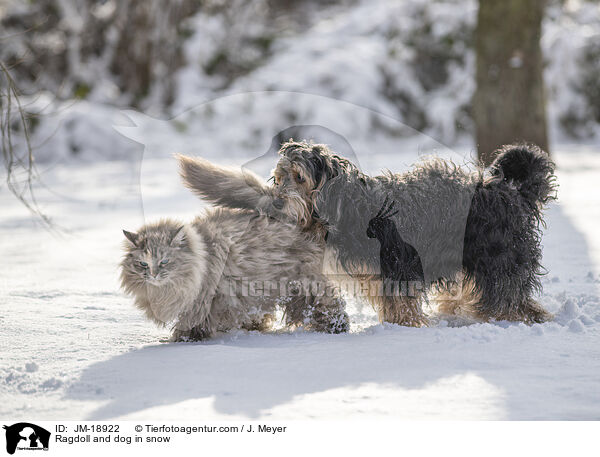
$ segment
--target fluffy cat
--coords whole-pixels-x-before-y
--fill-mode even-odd
[[[217,332],[240,328],[266,330],[270,328],[277,305],[283,308],[287,326],[304,325],[306,329],[334,333],[349,331],[349,324],[344,301],[322,272],[324,246],[300,230],[291,222],[279,221],[251,211],[217,208],[209,211],[189,224],[167,219],[143,226],[137,233],[124,231],[126,238],[124,246],[125,255],[121,263],[121,285],[127,294],[133,296],[137,307],[144,311],[147,317],[160,325],[173,324],[173,340],[198,340],[212,337]]]

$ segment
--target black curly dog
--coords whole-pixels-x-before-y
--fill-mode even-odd
[[[402,275],[414,268],[415,258],[421,258],[426,284],[463,284],[462,299],[470,303],[473,313],[482,319],[517,320],[529,323],[546,321],[552,316],[532,299],[533,292],[540,290],[542,209],[546,203],[555,198],[554,165],[546,153],[533,145],[504,146],[489,169],[470,173],[448,161],[433,158],[417,165],[410,172],[370,177],[357,170],[345,168],[322,187],[316,199],[314,211],[327,229],[328,242],[337,249],[339,261],[349,271],[358,271],[360,266],[373,266],[379,259],[382,270],[395,269],[382,275]],[[396,245],[397,254],[376,258],[363,228],[369,223],[365,216],[374,213],[384,198],[392,198],[398,209],[393,215],[398,231],[388,230],[379,241],[382,246]],[[391,310],[390,315],[401,323],[414,326],[415,317],[404,318],[402,314]],[[413,306],[407,313],[418,316],[421,310]],[[396,302],[383,306],[399,306]],[[312,155],[306,152],[306,161]]]

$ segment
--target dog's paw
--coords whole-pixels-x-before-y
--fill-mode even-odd
[[[550,321],[554,319],[554,315],[543,308],[541,304],[534,300],[529,300],[527,304],[523,308],[523,312],[524,316],[523,321],[527,324],[532,325],[538,323],[544,323]]]
[[[329,312],[323,312],[320,309],[313,317],[309,327],[317,331],[336,334],[349,332],[350,328],[349,315],[345,312],[340,312],[336,310]]]
[[[333,334],[345,333],[349,332],[350,328],[350,324],[349,317],[347,313],[343,312],[336,315],[332,316],[327,326],[326,331]]]

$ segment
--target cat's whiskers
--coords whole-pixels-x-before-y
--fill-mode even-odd
[[[177,222],[165,220],[145,228],[141,234],[134,234],[127,232],[125,248],[128,253],[123,260],[121,277],[122,285],[126,292],[135,296],[135,302],[138,307],[146,312],[146,315],[160,325],[165,325],[177,317],[181,311],[190,309],[201,288],[201,283],[205,266],[204,261],[204,245],[202,240],[194,230]],[[162,263],[166,259],[166,263]]]

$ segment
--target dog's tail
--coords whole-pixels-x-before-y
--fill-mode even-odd
[[[555,194],[556,184],[556,179],[554,174],[555,166],[546,152],[537,146],[529,144],[517,144],[515,145],[505,145],[497,151],[498,155],[490,167],[490,171],[493,177],[497,179],[511,181],[527,201],[532,205],[538,206],[556,198]]]
[[[194,158],[181,155],[175,155],[179,163],[180,173],[185,185],[200,198],[215,205],[231,208],[265,211],[271,208],[274,197],[271,188],[257,176],[246,170],[239,170],[217,166],[202,158]]]

